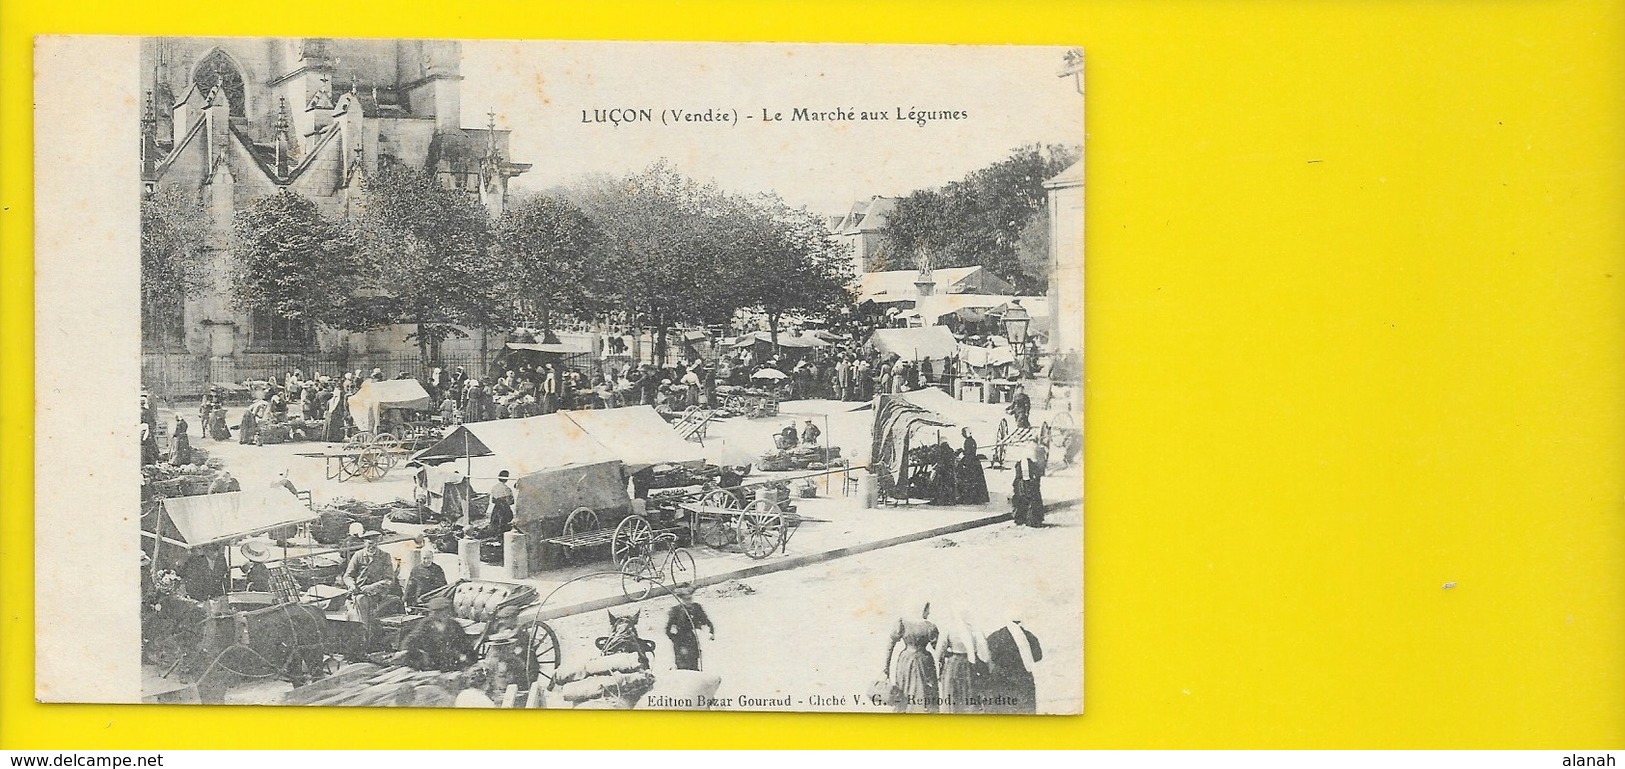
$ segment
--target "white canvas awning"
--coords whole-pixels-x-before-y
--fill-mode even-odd
[[[156,514],[161,518],[150,525],[143,523],[143,536],[161,538],[168,544],[189,548],[237,540],[283,526],[299,524],[316,519],[316,513],[305,507],[293,493],[279,486],[259,490],[166,498],[161,500]]]

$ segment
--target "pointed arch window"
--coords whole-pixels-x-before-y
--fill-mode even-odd
[[[229,105],[229,115],[237,117],[245,116],[245,89],[243,76],[236,64],[223,50],[215,49],[200,62],[194,73],[194,83],[201,92],[206,94],[218,84],[223,89]]]

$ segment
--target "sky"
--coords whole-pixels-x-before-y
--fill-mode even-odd
[[[513,129],[510,160],[534,165],[512,184],[515,189],[543,190],[588,173],[628,174],[665,157],[681,172],[737,192],[775,191],[790,204],[827,214],[843,213],[854,201],[939,186],[1000,159],[1022,143],[1082,144],[1083,99],[1071,78],[1058,77],[1065,48],[1029,46],[920,46],[464,41],[461,99],[464,126],[483,127],[493,111],[498,128]],[[818,112],[848,110],[853,120],[794,121],[796,107]],[[706,113],[728,116],[725,122],[672,122],[673,112]],[[651,122],[596,122],[615,108],[650,117]],[[898,120],[914,109],[962,114],[960,119]],[[862,112],[885,113],[889,121],[860,120]]]

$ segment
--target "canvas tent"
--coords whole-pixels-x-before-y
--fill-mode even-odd
[[[778,335],[778,351],[784,359],[795,361],[800,359],[813,349],[829,347],[830,343],[812,334],[793,334],[787,331],[781,331]],[[731,345],[737,348],[751,348],[755,360],[764,361],[774,354],[772,333],[764,331],[757,331],[735,338]]]
[[[432,467],[449,465],[461,468],[465,477],[478,480],[474,490],[483,492],[501,470],[508,470],[514,479],[516,524],[529,533],[538,529],[528,522],[561,518],[577,507],[588,506],[599,512],[627,505],[626,476],[659,464],[697,465],[704,462],[703,448],[682,439],[650,406],[639,406],[617,409],[561,412],[542,416],[462,424],[435,444],[414,455],[413,461]],[[440,472],[425,472],[421,476],[433,479],[444,477]],[[428,488],[432,499],[440,490]]]
[[[931,359],[938,371],[943,370],[941,364],[956,354],[958,342],[947,328],[938,326],[920,328],[876,329],[867,344],[882,354],[894,354],[904,360],[918,360]]]
[[[592,351],[590,344],[568,342],[554,343],[533,343],[507,342],[493,360],[495,373],[491,376],[498,376],[501,371],[512,369],[525,365],[540,366],[550,363],[560,366],[567,364],[571,358],[590,355]]]
[[[347,398],[350,412],[358,430],[372,432],[378,431],[383,422],[384,412],[391,409],[428,410],[433,408],[429,394],[416,379],[398,379],[382,381],[365,381],[357,392]]]
[[[286,526],[295,525],[314,520],[317,516],[291,492],[280,486],[248,491],[163,498],[142,521],[142,536],[156,547],[174,547],[187,551],[204,546],[223,544]]]

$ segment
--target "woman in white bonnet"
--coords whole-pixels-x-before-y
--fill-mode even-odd
[[[940,675],[941,712],[950,713],[976,712],[980,710],[973,681],[975,671],[987,664],[989,657],[986,636],[978,630],[961,607],[951,604],[939,604],[934,612],[939,633],[933,656]]]

